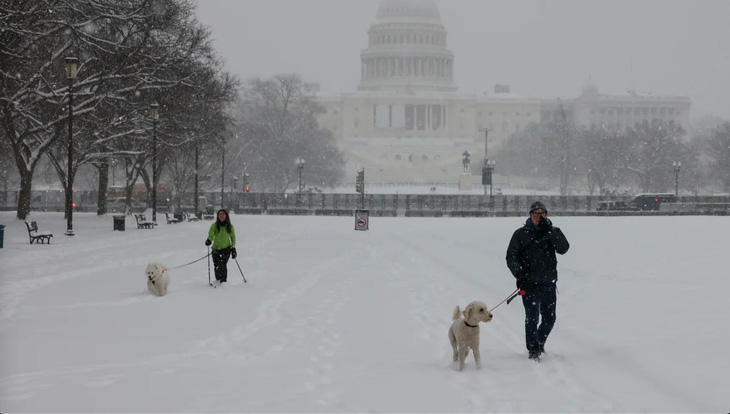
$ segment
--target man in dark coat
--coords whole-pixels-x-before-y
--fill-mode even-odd
[[[556,253],[565,254],[569,248],[569,243],[561,230],[553,225],[547,217],[548,210],[542,202],[536,201],[531,205],[529,216],[524,226],[515,231],[508,246],[506,257],[507,266],[516,279],[516,286],[525,292],[522,297],[525,310],[525,327],[526,345],[530,359],[539,360],[540,354],[544,352],[544,345],[554,325],[556,318],[556,283],[558,279]]]

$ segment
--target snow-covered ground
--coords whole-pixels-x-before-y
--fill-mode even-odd
[[[479,299],[493,307],[514,290],[514,281],[503,262],[508,239],[525,218],[372,218],[369,231],[354,232],[354,218],[231,216],[238,233],[239,262],[248,282],[244,284],[235,262],[229,262],[229,286],[209,288],[207,260],[170,271],[172,280],[168,296],[157,298],[146,292],[144,269],[148,262],[159,261],[172,268],[203,257],[208,253],[203,243],[210,222],[159,225],[156,230],[139,230],[128,217],[125,232],[112,232],[112,218],[78,213],[74,216],[76,237],[65,237],[62,213],[33,213],[42,228],[56,233],[51,245],[29,245],[25,225],[10,212],[0,214],[0,224],[6,224],[5,245],[0,251],[0,412],[728,412],[730,375],[728,316],[730,281],[727,264],[730,217],[555,217],[571,244],[571,250],[559,259],[558,320],[541,363],[528,361],[523,339],[523,310],[520,300],[495,308],[493,322],[481,326],[482,370],[477,370],[470,355],[463,373],[452,363],[447,333],[453,308]]]

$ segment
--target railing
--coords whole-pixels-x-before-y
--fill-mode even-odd
[[[364,208],[369,210],[371,215],[382,216],[517,216],[527,215],[531,203],[538,199],[547,205],[550,215],[667,215],[710,214],[725,215],[730,214],[730,196],[679,197],[679,203],[683,203],[683,209],[660,209],[660,211],[597,211],[596,207],[600,201],[620,200],[625,201],[630,197],[596,196],[550,196],[510,195],[491,196],[473,195],[440,195],[366,194]],[[239,213],[249,214],[354,215],[354,210],[361,208],[359,194],[296,194],[246,193],[234,195],[227,200],[227,207]]]
[[[403,216],[412,217],[431,216],[435,217],[446,216],[478,217],[491,216],[523,216],[527,214],[531,203],[538,199],[547,205],[550,215],[594,215],[603,216],[626,215],[730,215],[730,196],[680,196],[677,203],[664,203],[659,211],[596,211],[598,203],[604,201],[627,201],[632,197],[602,196],[558,196],[502,195],[491,196],[477,195],[395,194],[365,194],[364,207],[374,216]],[[304,194],[262,193],[225,193],[222,205],[240,214],[332,215],[354,215],[355,210],[361,208],[360,194],[308,193]],[[44,193],[39,197],[35,194],[30,208],[35,211],[63,211],[64,205],[63,200],[50,198]],[[89,193],[73,198],[77,203],[76,212],[96,212],[96,193]],[[209,199],[216,209],[220,205],[220,193],[200,193]],[[18,200],[11,195],[5,206],[0,206],[4,210],[16,210]],[[164,201],[158,200],[158,212],[170,211]],[[192,213],[192,202],[186,202],[180,210]],[[199,210],[204,211],[209,206],[199,205]]]

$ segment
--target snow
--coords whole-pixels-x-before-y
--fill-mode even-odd
[[[727,412],[730,363],[728,356],[727,292],[730,288],[726,262],[730,217],[554,217],[571,243],[571,250],[559,259],[558,319],[541,363],[529,361],[524,347],[523,310],[520,300],[495,308],[493,322],[481,325],[482,370],[476,368],[471,354],[462,373],[452,361],[447,332],[453,307],[482,299],[492,308],[515,289],[503,258],[511,234],[527,218],[372,218],[369,231],[354,231],[354,218],[251,216],[231,215],[238,234],[238,261],[249,283],[244,283],[235,262],[228,263],[230,285],[215,289],[208,287],[207,259],[170,271],[172,280],[168,295],[160,298],[146,292],[144,269],[149,262],[158,261],[172,268],[206,257],[204,241],[210,222],[161,224],[155,230],[138,230],[128,216],[125,233],[112,231],[112,218],[83,213],[74,214],[75,237],[64,236],[65,222],[61,213],[32,213],[40,228],[55,234],[51,245],[29,245],[25,225],[10,212],[1,212],[0,223],[7,225],[0,255],[0,412]]]

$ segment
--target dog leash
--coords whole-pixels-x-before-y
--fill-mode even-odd
[[[189,263],[184,264],[179,266],[165,269],[166,270],[172,270],[187,266],[195,263],[206,258],[206,257],[210,256],[211,253],[208,253],[208,254],[204,256]]]
[[[524,294],[525,293],[518,288],[514,291],[506,298],[497,305],[490,310],[490,312],[491,312],[503,303],[506,302],[508,303],[518,295]]]

